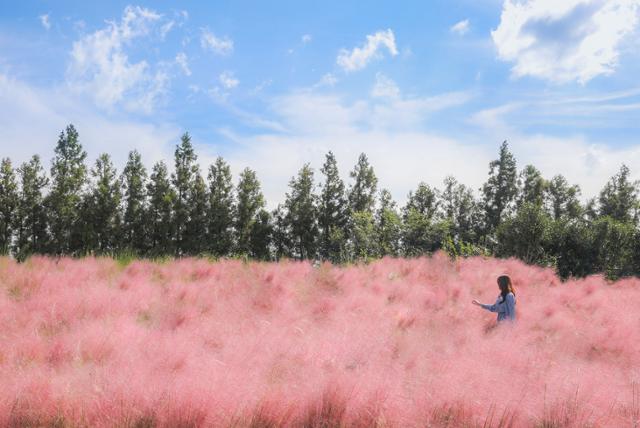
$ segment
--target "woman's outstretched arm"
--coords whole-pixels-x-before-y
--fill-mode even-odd
[[[489,311],[498,313],[505,312],[506,309],[504,304],[502,304],[499,300],[501,299],[498,299],[495,303],[491,305],[487,304],[483,304],[475,300],[472,303],[476,304],[484,309]]]

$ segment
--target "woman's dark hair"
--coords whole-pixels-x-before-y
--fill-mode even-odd
[[[515,291],[510,278],[508,275],[501,275],[497,278],[497,282],[501,291],[502,301],[506,301],[506,297],[508,293],[512,293],[515,297]]]

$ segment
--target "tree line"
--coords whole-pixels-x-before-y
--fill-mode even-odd
[[[130,152],[124,169],[119,175],[108,154],[101,154],[90,169],[75,126],[70,125],[59,134],[48,175],[38,154],[15,169],[8,157],[0,163],[0,254],[23,260],[34,254],[58,256],[110,255],[128,254],[138,257],[176,257],[206,255],[216,257],[246,257],[261,260],[277,260],[283,258],[323,260],[345,263],[387,256],[414,257],[443,250],[454,256],[487,255],[521,258],[524,262],[555,267],[562,278],[603,272],[610,278],[640,274],[639,183],[630,180],[630,171],[625,165],[606,183],[598,196],[582,204],[579,186],[570,184],[561,174],[548,180],[531,164],[519,171],[506,141],[501,145],[498,158],[489,164],[488,177],[476,196],[473,190],[449,175],[439,189],[422,182],[409,194],[405,206],[399,207],[387,189],[379,189],[377,177],[364,152],[351,172],[348,187],[340,177],[336,158],[332,152],[326,154],[319,181],[308,163],[290,180],[284,203],[268,211],[257,174],[249,168],[242,170],[235,185],[228,163],[219,156],[204,174],[201,170],[188,132],[183,135],[175,150],[173,173],[163,160],[154,164],[149,175],[137,150]]]

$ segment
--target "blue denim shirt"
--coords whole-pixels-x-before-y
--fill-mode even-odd
[[[513,321],[516,319],[515,298],[514,293],[508,293],[504,302],[501,296],[498,297],[496,301],[493,305],[481,304],[480,306],[485,309],[490,311],[498,313],[497,321],[509,320]]]

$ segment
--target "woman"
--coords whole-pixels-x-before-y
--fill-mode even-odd
[[[497,321],[500,322],[506,320],[515,321],[516,317],[515,302],[515,292],[510,277],[506,275],[502,275],[497,278],[497,282],[500,290],[500,295],[493,305],[479,303],[477,300],[473,300],[472,303],[492,312],[498,313]]]

